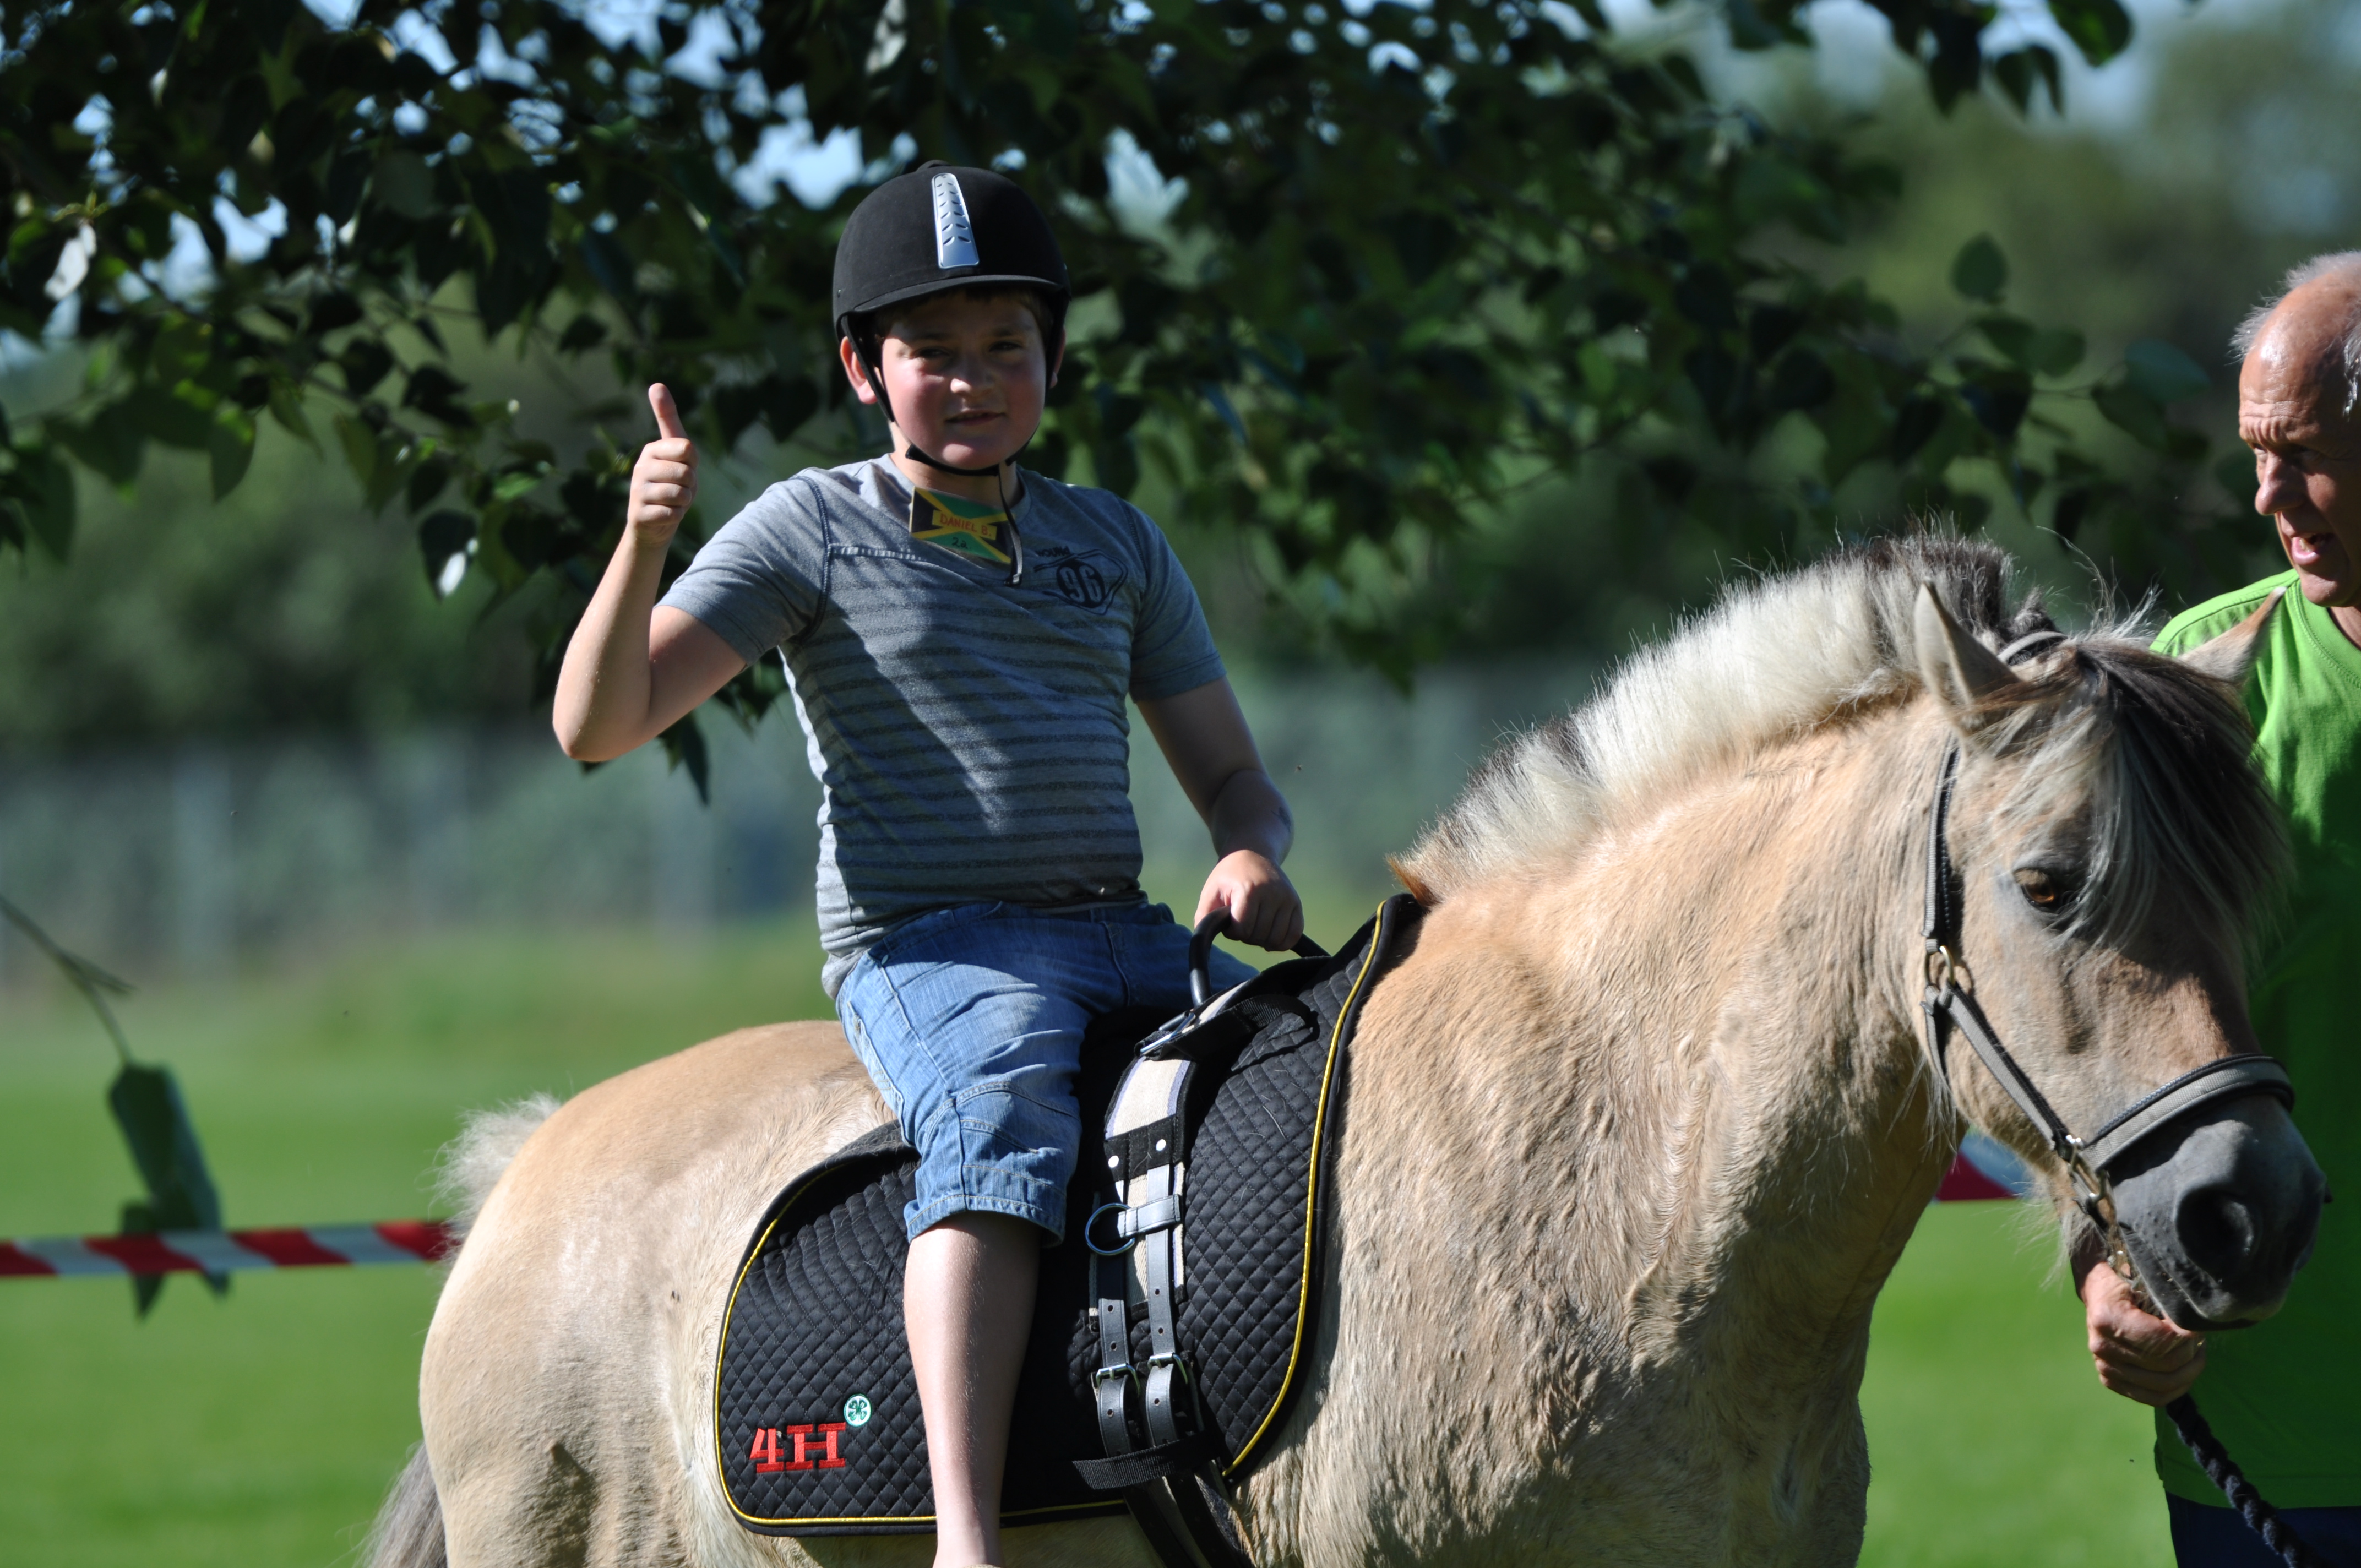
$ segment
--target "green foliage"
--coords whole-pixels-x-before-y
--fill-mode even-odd
[[[126,1061],[107,1091],[107,1101],[149,1194],[123,1207],[121,1224],[126,1234],[190,1229],[218,1230],[223,1224],[221,1207],[182,1094],[170,1069]],[[143,1317],[151,1310],[166,1281],[163,1276],[140,1275],[132,1279],[136,1310]],[[209,1274],[203,1276],[215,1295],[226,1294],[227,1276]]]
[[[222,1228],[220,1202],[179,1085],[168,1068],[135,1062],[108,998],[128,995],[133,988],[103,969],[58,945],[35,921],[5,899],[0,897],[0,916],[49,958],[62,977],[92,1006],[122,1062],[106,1101],[148,1193],[146,1199],[125,1204],[120,1223],[125,1234],[148,1234],[167,1230]],[[140,1275],[132,1279],[136,1310],[143,1319],[154,1306],[165,1281],[162,1276]],[[208,1272],[203,1277],[217,1297],[227,1292],[227,1277]]]
[[[753,429],[844,450],[872,440],[829,366],[829,264],[851,191],[826,212],[751,196],[730,179],[784,124],[965,161],[1014,163],[1061,226],[1080,296],[1070,369],[1029,461],[1120,489],[1159,485],[1182,520],[1243,528],[1274,588],[1333,644],[1400,677],[1454,634],[1471,531],[1539,478],[1605,467],[1741,559],[1794,556],[1835,536],[1834,490],[1864,464],[1894,466],[1901,507],[1978,525],[1993,500],[1962,477],[1996,472],[2015,505],[2140,512],[2170,473],[2118,480],[2043,408],[2092,390],[2054,384],[2081,360],[2076,331],[1993,319],[1982,339],[1905,349],[1889,303],[1790,258],[1797,237],[1839,244],[1894,196],[1896,173],[1831,136],[1783,130],[1708,93],[1686,56],[1552,21],[1532,0],[1341,15],[1235,0],[1034,0],[890,8],[870,0],[735,7],[697,0],[659,13],[653,44],[611,48],[556,0],[366,4],[342,31],[289,0],[235,9],[112,1],[13,8],[0,35],[0,161],[16,215],[0,286],[0,325],[34,334],[64,299],[92,372],[77,398],[20,422],[0,491],[0,543],[66,550],[74,510],[60,451],[115,486],[132,484],[150,444],[206,453],[217,494],[236,486],[260,417],[342,455],[373,510],[402,503],[435,585],[464,570],[503,597],[550,585],[533,617],[543,686],[617,530],[636,430],[602,422],[573,451],[523,434],[515,401],[474,395],[445,348],[448,323],[563,358],[601,355],[620,384],[668,380],[699,439],[725,450]],[[1947,108],[1991,77],[2022,108],[2057,66],[2037,46],[1987,61],[1981,44],[1994,10],[1889,0],[1894,38]],[[1170,212],[1146,225],[1111,185],[1108,155],[1128,144],[1174,184]],[[2057,11],[2087,59],[2105,60],[2129,33],[2114,0],[2080,0]],[[283,213],[284,231],[257,260],[239,260],[214,211],[222,192],[245,214]],[[1817,472],[1767,487],[1747,466],[1774,433],[1819,441]],[[1784,0],[1728,9],[1741,47],[1809,41]],[[213,261],[203,291],[173,294],[161,269],[176,221],[194,225]],[[1977,302],[1999,299],[2006,261],[1988,239],[1963,251],[1954,280]],[[723,695],[741,718],[763,712],[780,683],[751,671]],[[2149,397],[2130,370],[2101,384],[2116,402]],[[96,137],[61,130],[95,100],[106,113]],[[2203,455],[2168,436],[2175,464]]]
[[[519,628],[538,596],[490,611],[490,586],[477,578],[439,605],[422,583],[412,530],[397,515],[367,515],[341,462],[265,436],[244,483],[220,505],[212,505],[208,457],[178,452],[145,465],[134,498],[90,486],[70,561],[0,564],[0,755],[121,745],[129,740],[241,740],[292,730],[393,729],[426,722],[518,717],[530,689],[531,666]]]
[[[1950,276],[1953,288],[1961,295],[1976,302],[1997,303],[2004,294],[2008,278],[2007,260],[1996,243],[1988,235],[1980,235],[1964,246],[1953,263]]]

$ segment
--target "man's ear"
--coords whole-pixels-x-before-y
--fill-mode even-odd
[[[1962,630],[1944,607],[1931,584],[1921,584],[1914,615],[1917,658],[1923,680],[1961,733],[1971,733],[1977,725],[1976,711],[1989,696],[2016,679],[1997,655]]]
[[[1047,386],[1052,388],[1057,386],[1067,349],[1069,339],[1061,328],[1060,335],[1054,351],[1049,358]]]
[[[2235,687],[2242,685],[2262,645],[2262,633],[2286,591],[2284,587],[2274,590],[2261,606],[2236,625],[2180,657],[2182,663]]]

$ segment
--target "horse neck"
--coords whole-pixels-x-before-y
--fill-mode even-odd
[[[1569,862],[1457,893],[1430,916],[1414,957],[1377,993],[1356,1057],[1350,1127],[1358,1150],[1426,1146],[1415,1212],[1448,1229],[1459,1303],[1491,1303],[1505,1344],[1573,1336],[1592,1361],[1583,1380],[1636,1394],[1658,1375],[1709,1376],[1716,1362],[1740,1361],[1766,1408],[1782,1383],[1813,1385],[1864,1349],[1869,1308],[1949,1157],[1950,1122],[1934,1111],[1914,1031],[1922,816],[1940,750],[1920,705],[1800,740],[1706,780],[1643,821],[1599,837]],[[1413,1271],[1418,1245],[1403,1231],[1393,1245]]]

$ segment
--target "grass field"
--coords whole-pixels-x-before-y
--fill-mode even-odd
[[[0,1562],[45,1568],[148,1565],[322,1568],[348,1555],[417,1431],[414,1371],[436,1284],[432,1270],[389,1268],[239,1276],[225,1302],[178,1278],[148,1322],[134,1321],[126,1284],[95,1281],[0,1281]],[[731,929],[687,946],[628,935],[456,938],[338,959],[214,990],[167,990],[132,999],[124,1014],[136,1050],[175,1068],[188,1095],[233,1224],[315,1223],[418,1214],[427,1203],[420,1177],[463,1108],[547,1089],[563,1094],[651,1057],[741,1025],[822,1013],[808,928]],[[2079,1311],[2000,1203],[1930,1212],[1881,1302],[1863,1402],[1875,1469],[1865,1563],[1914,1567],[2168,1563],[2145,1414],[2099,1391],[2080,1352]],[[79,1003],[36,990],[0,997],[0,1236],[105,1231],[137,1184],[101,1100],[112,1060]],[[1356,916],[1343,902],[1315,910],[1314,930],[1342,936]]]

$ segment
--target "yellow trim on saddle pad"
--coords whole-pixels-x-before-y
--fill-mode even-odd
[[[1311,1295],[1317,1258],[1316,1245],[1320,1209],[1320,1166],[1326,1121],[1330,1113],[1335,1067],[1347,1030],[1355,1025],[1363,992],[1391,944],[1387,915],[1393,901],[1390,897],[1379,905],[1358,973],[1332,1029],[1314,1117],[1310,1146],[1310,1171],[1305,1196],[1304,1241],[1294,1333],[1279,1388],[1260,1424],[1236,1454],[1222,1467],[1224,1479],[1239,1476],[1282,1412],[1287,1409],[1310,1330]]]

